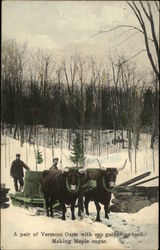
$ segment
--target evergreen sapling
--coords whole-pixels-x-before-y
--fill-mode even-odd
[[[74,163],[75,163],[77,167],[85,165],[84,164],[85,159],[84,154],[83,147],[81,138],[80,137],[80,133],[76,133],[76,135],[74,139],[73,140],[73,144],[71,149],[71,153],[72,155],[70,156],[70,160]]]

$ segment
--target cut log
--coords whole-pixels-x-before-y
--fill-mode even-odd
[[[132,196],[139,196],[154,197],[159,195],[159,188],[156,186],[151,187],[137,186],[120,186],[115,188],[113,193],[115,198],[122,199],[124,198],[122,197],[126,197],[130,198]]]
[[[137,183],[132,186],[137,186],[141,184],[143,184],[152,180],[159,178],[159,176],[157,176],[152,178],[151,178],[138,183]]]
[[[8,208],[9,206],[9,204],[5,203],[9,201],[9,197],[8,199],[7,194],[8,193],[10,189],[6,188],[5,189],[5,184],[1,184],[0,191],[0,208]]]
[[[152,172],[147,172],[145,173],[140,175],[129,180],[122,183],[116,186],[126,186],[131,184],[146,177],[150,175],[151,173]]]
[[[118,212],[135,213],[136,213],[143,208],[147,206],[149,206],[153,203],[151,201],[141,197],[140,199],[137,197],[132,197],[132,199],[128,200],[124,200],[123,202],[120,200],[118,200],[116,199],[111,202],[114,204],[113,211],[112,209],[112,205],[110,208],[111,211]]]
[[[159,201],[159,187],[157,186],[152,187],[136,186],[119,186],[121,187],[116,187],[116,188],[113,193],[114,197],[112,200],[113,205],[110,208],[112,212],[120,212],[135,213],[139,211],[141,209],[154,203]]]

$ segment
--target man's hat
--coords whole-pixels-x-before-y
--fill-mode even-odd
[[[16,157],[20,157],[20,156],[19,152],[17,155],[16,153]]]
[[[57,158],[53,158],[53,162],[55,160],[60,160]]]

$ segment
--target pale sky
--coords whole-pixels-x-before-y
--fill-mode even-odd
[[[91,36],[101,30],[107,30],[121,24],[134,25],[140,27],[132,11],[126,3],[125,1],[45,1],[4,1],[2,4],[2,38],[13,38],[19,42],[27,42],[28,46],[35,49],[40,48],[51,50],[55,52],[64,51],[69,51],[77,50],[85,54],[92,55],[96,55],[99,57],[105,57],[117,55],[121,53],[125,53],[126,57],[130,57],[139,51],[145,48],[144,43],[143,36],[139,33],[132,35],[136,31],[130,31],[123,33],[128,29],[120,29],[110,33],[105,33],[92,37]],[[146,66],[149,65],[147,56],[143,53],[136,59],[140,65],[145,59],[146,63]],[[130,36],[133,36],[121,45],[117,45]]]

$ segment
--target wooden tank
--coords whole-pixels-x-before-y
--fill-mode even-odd
[[[23,193],[24,197],[30,197],[41,198],[43,197],[41,184],[42,172],[43,171],[27,171],[25,172],[24,185],[24,189]]]

